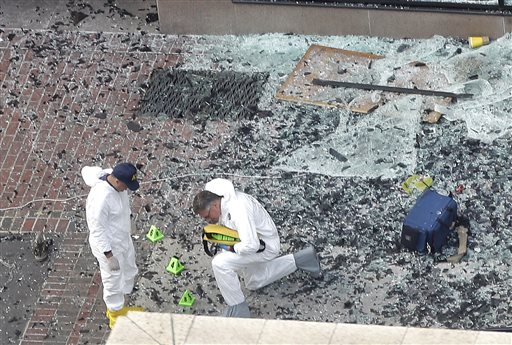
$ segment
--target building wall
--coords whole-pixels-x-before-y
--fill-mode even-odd
[[[512,17],[471,14],[460,14],[418,11],[407,11],[356,9],[324,7],[256,4],[235,4],[230,0],[157,0],[161,32],[169,34],[211,34],[215,35],[228,34],[289,33],[317,35],[364,35],[403,38],[426,38],[436,35],[451,36],[465,38],[469,36],[488,36],[496,39],[512,29]]]

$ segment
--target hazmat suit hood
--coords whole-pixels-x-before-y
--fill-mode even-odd
[[[101,177],[106,175],[112,173],[112,169],[104,169],[100,167],[92,166],[84,166],[81,170],[81,174],[84,181],[89,187],[93,187],[94,186],[99,182],[101,181]]]
[[[228,203],[236,199],[236,195],[234,186],[232,182],[228,180],[220,178],[216,178],[218,179],[214,179],[206,184],[204,189],[211,192],[223,197],[224,202]]]

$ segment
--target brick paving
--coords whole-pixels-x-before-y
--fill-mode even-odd
[[[183,143],[196,131],[193,125],[176,120],[159,120],[137,117],[136,108],[141,96],[140,85],[148,81],[153,69],[174,67],[181,62],[183,50],[193,41],[183,37],[152,34],[6,30],[0,32],[0,97],[2,101],[0,119],[0,233],[31,233],[39,230],[60,238],[52,269],[43,285],[40,295],[22,336],[21,344],[95,344],[104,343],[109,333],[104,312],[99,271],[87,244],[87,232],[84,219],[84,202],[87,189],[81,180],[79,172],[83,165],[111,166],[125,160],[142,164],[143,179],[149,180],[161,177],[171,156],[175,160],[195,154],[195,150],[182,145],[164,147],[165,138],[176,138]],[[151,199],[150,195],[135,194],[133,198],[133,210],[136,215]],[[157,191],[161,186],[156,182],[152,187]]]

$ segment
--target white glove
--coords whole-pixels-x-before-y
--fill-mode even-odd
[[[110,271],[119,271],[120,269],[120,265],[118,259],[114,256],[112,256],[106,260],[108,260],[108,266]]]

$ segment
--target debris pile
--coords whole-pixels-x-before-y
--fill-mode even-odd
[[[512,79],[508,70],[491,74],[495,61],[505,59],[500,49],[509,50],[510,36],[481,48],[479,55],[465,47],[466,43],[440,37],[419,41],[353,37],[344,39],[295,36],[264,35],[255,37],[213,37],[201,39],[200,54],[191,49],[180,68],[194,70],[199,66],[213,70],[231,70],[245,73],[264,72],[269,74],[259,105],[269,116],[244,118],[229,123],[229,132],[223,132],[224,140],[206,146],[207,162],[190,160],[179,167],[181,173],[204,171],[209,176],[168,183],[159,193],[171,198],[196,193],[209,178],[228,173],[238,188],[257,197],[273,217],[280,231],[283,252],[288,253],[314,244],[321,255],[324,277],[313,281],[299,272],[256,292],[246,292],[252,312],[258,317],[372,324],[473,329],[508,326],[512,321],[508,311],[508,294],[512,278],[509,264],[512,252],[507,240],[512,224],[509,213],[512,188],[509,149],[512,144],[509,125],[501,126],[499,132],[486,125],[508,116],[504,106],[494,106],[490,101],[498,98],[508,105],[509,99],[499,87]],[[425,62],[431,74],[418,88],[436,89],[431,83],[448,79],[441,91],[474,94],[473,99],[449,100],[438,98],[438,105],[422,95],[381,95],[379,107],[363,116],[345,107],[329,107],[274,99],[275,95],[312,43],[386,56],[372,63],[370,83],[396,79],[401,70],[425,70],[417,61]],[[168,235],[147,259],[136,297],[138,304],[146,303],[150,310],[217,315],[222,304],[210,267],[210,259],[202,253],[200,233],[203,224],[187,209],[179,215],[169,200],[157,198],[158,205],[171,212],[151,216],[151,222],[167,225]],[[443,194],[453,192],[461,213],[467,220],[467,251],[459,263],[450,263],[460,253],[457,232],[452,233],[442,254],[421,256],[403,249],[400,243],[401,222],[421,190],[413,187],[408,194],[401,185],[413,175],[429,177],[428,183]],[[180,259],[187,267],[179,280],[165,272],[165,253],[181,253]],[[198,136],[191,140],[190,145],[202,144],[203,137],[217,120],[205,118],[197,122]],[[190,311],[177,305],[185,288],[198,298]],[[483,110],[476,138],[469,111]],[[442,113],[435,121],[422,121],[422,116],[430,111]],[[176,175],[178,167],[170,164],[168,176]],[[336,90],[341,98],[355,91]],[[478,58],[479,64],[470,69],[469,62]],[[468,77],[478,73],[478,84]]]

